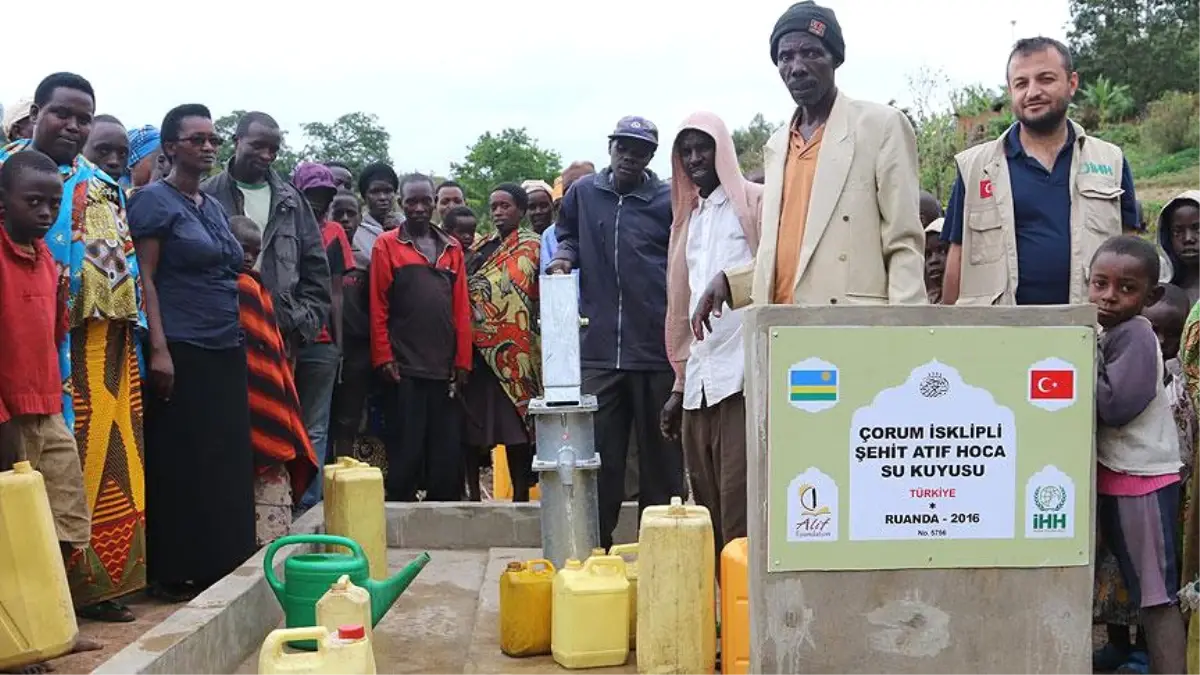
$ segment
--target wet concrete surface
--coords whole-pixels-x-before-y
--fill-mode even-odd
[[[403,674],[426,673],[566,673],[548,656],[517,659],[505,656],[499,651],[498,582],[505,565],[512,560],[527,560],[541,557],[540,551],[533,549],[494,549],[458,551],[431,551],[431,562],[375,628],[373,645],[378,672]],[[419,551],[389,550],[390,569],[394,572],[415,557]],[[259,654],[255,652],[236,670],[240,674],[252,675],[257,672]],[[589,670],[596,673],[631,673],[637,671],[632,653],[629,662],[622,668]]]

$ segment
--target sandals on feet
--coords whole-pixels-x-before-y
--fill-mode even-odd
[[[173,585],[155,584],[150,587],[147,592],[152,597],[159,600],[170,603],[184,603],[189,602],[199,594],[196,590],[186,585]]]
[[[77,610],[77,615],[83,618],[108,623],[128,623],[136,620],[135,615],[124,605],[114,600],[106,600],[86,607],[82,607]]]

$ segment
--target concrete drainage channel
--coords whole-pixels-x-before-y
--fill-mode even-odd
[[[431,553],[432,561],[376,627],[375,651],[380,673],[536,673],[560,671],[551,658],[509,659],[498,651],[498,580],[507,562],[541,557],[540,513],[538,504],[488,503],[390,503],[386,505],[390,568],[394,572],[425,549]],[[257,653],[265,636],[283,623],[282,611],[263,574],[262,549],[239,568],[99,666],[94,673],[257,673]],[[625,503],[614,539],[618,542],[636,541],[636,503]],[[324,522],[320,505],[293,524],[294,534],[320,532]],[[281,575],[286,556],[311,547],[287,547],[276,555],[276,573]],[[626,667],[597,672],[635,672],[633,655]]]

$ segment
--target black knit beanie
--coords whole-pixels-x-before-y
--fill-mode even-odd
[[[830,52],[833,58],[835,68],[844,63],[845,45],[840,26],[833,10],[816,4],[811,0],[806,0],[793,5],[778,19],[771,34],[770,47],[772,62],[777,63],[778,45],[783,35],[792,32],[807,32],[819,38]]]

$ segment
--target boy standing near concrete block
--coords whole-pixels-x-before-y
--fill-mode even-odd
[[[1165,387],[1163,358],[1153,327],[1141,313],[1164,293],[1159,284],[1159,259],[1155,247],[1135,236],[1121,236],[1102,243],[1092,260],[1088,284],[1089,299],[1097,308],[1101,329],[1096,387],[1097,435],[1097,521],[1102,539],[1116,556],[1125,585],[1140,609],[1153,672],[1184,672],[1185,626],[1176,604],[1180,581],[1178,531],[1180,500],[1180,462],[1176,429]]]

